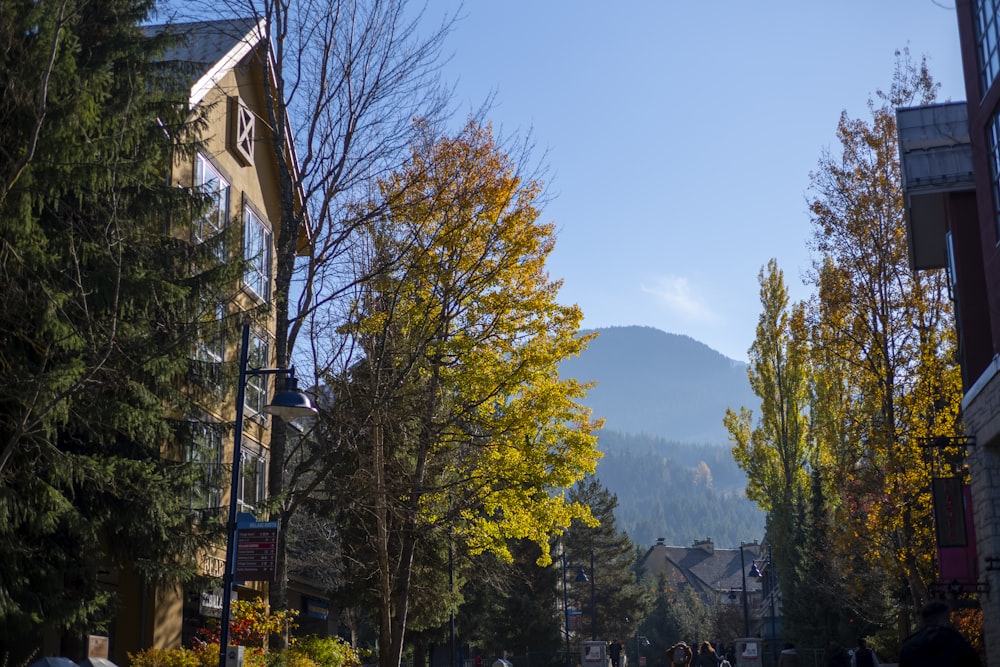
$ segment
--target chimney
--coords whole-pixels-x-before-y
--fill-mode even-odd
[[[695,540],[693,544],[693,548],[699,548],[706,552],[706,553],[710,555],[714,554],[714,545],[711,538],[708,537],[703,540]]]

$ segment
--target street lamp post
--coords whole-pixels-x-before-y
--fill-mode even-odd
[[[744,557],[744,549],[745,543],[741,541],[740,546],[741,578],[742,580],[742,600],[744,623],[744,637],[750,637],[749,616],[749,611],[746,587],[746,571]]]
[[[591,550],[591,575],[589,579],[583,565],[568,564],[565,549],[561,552],[564,607],[565,621],[566,655],[567,667],[570,663],[570,618],[568,604],[567,581],[567,568],[577,568],[578,570],[575,580],[581,583],[590,581],[591,587],[592,639],[596,640],[596,615],[595,597],[594,554]]]
[[[776,576],[776,569],[773,562],[771,548],[769,543],[766,559],[762,560],[768,573],[767,578],[767,593],[769,600],[769,607],[771,623],[771,640],[772,652],[776,662],[778,657],[778,651],[776,629],[775,596],[776,585],[777,581]],[[757,578],[763,579],[764,575],[758,567],[755,560],[749,576]]]
[[[591,605],[592,640],[596,641],[597,636],[596,629],[596,601],[595,590],[596,578],[594,566],[594,551],[591,549],[590,558],[590,574],[589,578],[583,566],[578,566],[578,572],[575,580],[582,583],[590,581]]]
[[[570,667],[571,663],[570,658],[570,625],[567,590],[567,562],[565,550],[561,551],[562,565],[563,601],[564,602],[565,632],[566,662],[566,666]]]
[[[594,552],[592,548],[590,555],[590,572],[591,594],[591,605],[592,627],[592,640],[596,641],[597,637],[596,614],[596,599],[595,595],[596,575],[594,564]]]
[[[226,554],[223,578],[223,594],[221,616],[219,667],[226,667],[226,657],[230,636],[229,627],[231,615],[232,592],[235,576],[235,539],[237,520],[237,502],[241,471],[241,456],[244,408],[247,378],[255,376],[284,375],[286,379],[285,390],[276,391],[272,402],[263,409],[287,422],[317,412],[306,395],[298,391],[293,369],[247,369],[250,327],[248,322],[243,325],[241,341],[236,407],[235,427],[230,486],[229,507],[226,537]]]

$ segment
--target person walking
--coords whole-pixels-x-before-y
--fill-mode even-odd
[[[620,667],[621,656],[622,652],[622,642],[617,638],[616,638],[609,643],[608,651],[612,667]]]
[[[851,661],[851,667],[880,667],[880,664],[873,650],[867,644],[865,638],[858,638],[858,645],[853,654]]]
[[[847,651],[836,640],[830,640],[827,645],[824,652],[824,661],[825,667],[850,667],[850,657]]]
[[[669,664],[673,667],[688,667],[691,662],[693,654],[692,650],[684,641],[680,641],[666,650]]]
[[[926,604],[921,611],[923,627],[905,640],[902,645],[898,667],[938,667],[942,665],[953,667],[981,667],[982,663],[979,655],[969,642],[954,628],[951,622],[949,606],[940,600]]]
[[[699,647],[698,653],[692,664],[696,667],[718,667],[719,663],[719,658],[714,649],[708,641],[703,641]]]

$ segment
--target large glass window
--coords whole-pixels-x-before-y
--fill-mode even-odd
[[[200,381],[204,388],[217,389],[222,386],[226,344],[224,326],[226,313],[224,304],[217,304],[213,307],[206,304],[201,319],[194,350],[194,358],[192,364],[192,371],[196,377],[192,379]]]
[[[198,154],[196,158],[195,173],[195,185],[211,199],[208,208],[196,222],[193,233],[196,241],[202,242],[216,235],[224,229],[229,216],[230,184],[205,156]]]
[[[981,90],[981,95],[985,95],[1000,71],[1000,26],[998,26],[998,10],[1000,10],[1000,0],[977,0],[975,8],[975,23],[976,39],[979,62],[979,71]]]
[[[991,118],[988,134],[988,147],[993,197],[994,222],[1000,228],[1000,197],[1000,113],[994,112]]]
[[[266,498],[266,457],[252,445],[245,445],[241,451],[241,476],[239,482],[238,502],[242,511],[251,512],[260,507]]]
[[[269,300],[271,283],[272,266],[271,242],[272,236],[270,226],[248,206],[244,212],[244,258],[247,264],[244,279],[245,285],[258,297],[265,302]]]
[[[267,404],[267,375],[248,375],[246,379],[245,398],[245,407],[252,414],[263,414],[264,408]],[[267,340],[256,333],[252,333],[249,342],[250,347],[247,357],[249,369],[267,368],[269,362],[269,346]]]
[[[196,350],[196,359],[202,362],[214,364],[221,364],[225,358],[225,340],[223,326],[225,315],[225,306],[217,303],[214,308],[207,308],[202,318]]]
[[[191,509],[201,510],[221,507],[221,476],[222,436],[219,428],[211,424],[196,424],[194,428],[190,445],[185,457],[186,461],[195,466],[190,498]]]

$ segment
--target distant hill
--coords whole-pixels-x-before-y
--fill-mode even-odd
[[[667,333],[651,327],[626,326],[596,329],[598,336],[581,355],[564,361],[560,368],[561,375],[585,381],[595,380],[599,383],[589,393],[584,403],[594,411],[594,416],[606,418],[606,428],[624,433],[654,435],[671,441],[727,445],[728,437],[722,422],[727,408],[737,409],[744,405],[755,410],[759,402],[750,390],[745,363],[733,360],[687,336]]]
[[[632,326],[596,329],[598,336],[581,356],[564,361],[559,374],[598,383],[583,402],[607,422],[599,435],[599,447],[605,456],[598,464],[597,477],[619,500],[616,521],[637,545],[647,548],[663,537],[668,545],[685,546],[699,539],[712,538],[716,546],[728,548],[763,536],[764,514],[745,497],[746,475],[733,461],[723,419],[727,408],[751,407],[756,414],[759,401],[749,388],[745,363],[732,360],[691,338],[646,327]]]
[[[757,506],[745,497],[746,474],[736,465],[728,449],[714,445],[695,445],[672,442],[648,436],[625,435],[614,431],[603,430],[599,434],[599,445],[604,456],[598,463],[596,477],[619,500],[615,515],[619,527],[640,547],[649,548],[661,537],[671,546],[688,546],[695,540],[712,538],[715,545],[725,548],[736,547],[740,542],[763,538],[765,516]]]

